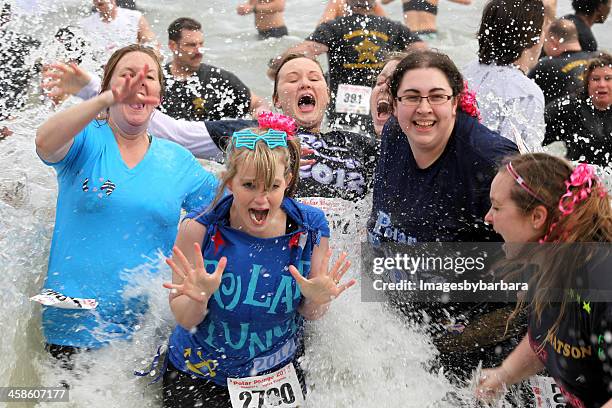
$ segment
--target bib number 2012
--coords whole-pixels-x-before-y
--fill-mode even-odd
[[[266,390],[243,391],[239,394],[239,398],[243,403],[242,408],[263,408],[264,406],[280,406],[293,404],[296,400],[294,391],[290,383],[284,383],[278,388],[273,387]]]

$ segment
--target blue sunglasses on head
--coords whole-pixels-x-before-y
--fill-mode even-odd
[[[287,132],[270,129],[263,135],[259,135],[250,130],[246,130],[238,131],[233,133],[232,140],[235,148],[245,147],[251,150],[255,149],[256,144],[259,140],[263,140],[268,146],[271,149],[278,147],[287,147]]]

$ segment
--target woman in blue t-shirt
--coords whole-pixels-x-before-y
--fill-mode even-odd
[[[44,305],[42,324],[48,350],[55,356],[62,359],[76,350],[99,348],[114,340],[130,338],[139,319],[146,308],[146,300],[141,297],[129,297],[123,294],[132,276],[126,271],[158,257],[158,252],[169,255],[182,208],[190,211],[212,201],[217,184],[213,175],[203,169],[188,151],[177,144],[150,136],[147,131],[152,113],[163,95],[163,81],[157,55],[149,48],[133,45],[116,51],[106,65],[101,94],[52,116],[39,127],[36,137],[36,150],[43,161],[57,170],[58,196],[55,225],[44,292],[34,298]]]
[[[298,203],[292,199],[299,175],[299,139],[294,135],[295,123],[288,117],[268,113],[259,117],[260,128],[235,131],[228,145],[226,169],[221,178],[220,190],[212,208],[203,212],[191,212],[180,227],[172,259],[167,261],[173,271],[173,282],[163,285],[171,290],[170,305],[178,324],[170,338],[167,370],[164,376],[164,407],[210,406],[226,407],[258,398],[290,404],[302,402],[303,376],[296,360],[299,352],[303,319],[317,319],[325,313],[330,302],[356,281],[339,282],[350,266],[344,253],[329,271],[329,225],[322,210]],[[224,187],[231,193],[223,198]]]
[[[500,169],[491,186],[491,208],[485,218],[504,239],[508,261],[520,264],[521,270],[515,270],[515,275],[524,270],[530,271],[528,296],[520,300],[519,307],[525,304],[529,314],[529,330],[521,342],[498,368],[483,370],[476,393],[481,399],[491,400],[503,391],[505,386],[517,383],[545,369],[554,380],[564,396],[567,407],[581,408],[592,407],[612,407],[612,342],[610,336],[612,329],[612,281],[609,274],[612,269],[612,208],[609,195],[602,181],[595,175],[592,167],[583,163],[573,166],[563,159],[545,154],[531,154],[510,158]]]

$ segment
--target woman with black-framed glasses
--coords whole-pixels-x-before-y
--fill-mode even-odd
[[[484,224],[484,217],[490,205],[488,196],[491,182],[496,172],[497,164],[503,157],[518,152],[515,144],[480,124],[474,94],[465,89],[462,75],[448,56],[433,50],[419,50],[410,53],[399,63],[388,83],[395,112],[383,128],[380,154],[374,178],[373,209],[368,226],[368,239],[375,248],[386,242],[393,242],[410,244],[435,241],[459,242],[501,241],[500,237]],[[495,330],[479,330],[479,320],[484,317],[505,322],[503,316],[512,310],[498,305],[465,303],[450,305],[432,303],[425,305],[412,303],[401,307],[402,311],[410,316],[420,316],[424,310],[431,319],[434,341],[441,353],[441,364],[462,376],[468,376],[479,360],[490,361],[504,356],[503,350],[511,350],[513,338]],[[493,351],[501,345],[502,354]]]

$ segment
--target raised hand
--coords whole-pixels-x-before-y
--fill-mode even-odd
[[[143,104],[158,105],[160,101],[159,97],[146,95],[141,92],[142,88],[142,83],[147,74],[149,67],[145,64],[142,70],[133,77],[127,76],[123,77],[119,84],[111,88],[114,100],[114,103],[127,104]]]
[[[175,290],[177,295],[184,295],[198,302],[207,302],[214,293],[220,286],[221,280],[227,261],[227,257],[222,257],[219,261],[214,273],[210,274],[206,272],[200,246],[198,243],[194,243],[195,264],[195,268],[192,267],[187,259],[178,247],[173,247],[173,258],[168,258],[166,262],[175,274],[182,278],[182,283],[178,284],[166,282],[162,285],[168,289]]]
[[[61,63],[53,63],[43,68],[41,87],[47,91],[46,95],[55,101],[60,100],[67,95],[73,95],[77,93],[88,84],[91,78],[89,74],[74,63],[67,64]]]
[[[13,131],[7,127],[5,126],[1,128],[0,129],[0,141],[5,139],[7,137],[12,135],[13,133]]]
[[[238,15],[246,15],[254,12],[254,7],[250,2],[246,2],[237,6],[237,7],[236,11]]]
[[[329,268],[329,261],[332,253],[331,248],[323,258],[320,265],[312,265],[311,270],[310,279],[303,277],[293,265],[289,267],[289,271],[299,285],[301,293],[309,302],[320,305],[328,303],[337,297],[348,288],[352,286],[356,283],[354,279],[340,285],[341,279],[348,270],[350,266],[350,261],[346,260],[348,254],[342,253],[330,271]]]

